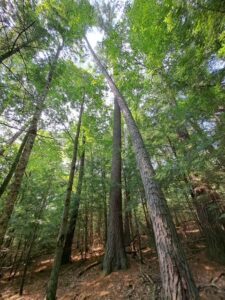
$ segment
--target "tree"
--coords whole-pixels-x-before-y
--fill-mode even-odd
[[[23,138],[27,140],[24,146],[15,170],[14,177],[11,184],[8,195],[7,195],[1,217],[0,218],[0,248],[4,240],[4,238],[11,215],[13,211],[14,205],[18,195],[21,185],[22,181],[29,159],[35,140],[37,133],[37,128],[40,117],[44,107],[44,103],[46,99],[49,90],[60,52],[62,49],[62,45],[59,45],[57,49],[56,53],[53,59],[51,67],[48,74],[44,89],[37,101],[35,111],[28,130],[29,135]]]
[[[47,300],[55,299],[56,295],[58,280],[59,272],[61,264],[62,257],[66,239],[68,220],[72,190],[74,179],[75,170],[77,157],[78,145],[79,140],[80,132],[82,117],[84,106],[84,102],[85,94],[83,100],[81,104],[78,122],[76,135],[74,141],[73,156],[71,164],[69,177],[67,187],[66,195],[64,203],[64,209],[62,217],[62,220],[59,231],[55,253],[53,265],[48,285],[46,295]]]
[[[113,270],[126,269],[127,267],[127,261],[123,239],[122,205],[121,178],[121,119],[120,108],[115,98],[114,100],[114,116],[113,139],[112,168],[111,175],[111,183],[110,198],[108,218],[108,229],[106,246],[103,267],[104,272],[107,274],[111,273]]]
[[[71,210],[69,222],[68,229],[66,234],[65,243],[62,256],[62,264],[65,264],[70,262],[71,261],[72,249],[73,239],[77,221],[78,215],[81,196],[83,179],[84,173],[85,152],[85,134],[83,134],[83,139],[82,146],[83,148],[81,158],[80,160],[79,173],[78,181],[75,195],[73,195],[73,201],[71,205]]]
[[[136,156],[136,160],[138,165],[145,191],[146,198],[155,236],[157,252],[158,252],[160,269],[163,287],[163,297],[170,299],[172,298],[177,299],[181,298],[186,299],[198,299],[198,292],[193,279],[184,253],[179,240],[164,196],[155,178],[155,173],[150,160],[149,155],[146,149],[142,138],[131,113],[123,97],[109,74],[91,47],[86,37],[85,38],[86,43],[98,66],[104,75],[123,113],[132,141]]]

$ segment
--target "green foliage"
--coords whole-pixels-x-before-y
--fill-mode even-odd
[[[216,190],[224,204],[224,172],[225,162],[224,155],[225,143],[224,132],[225,128],[224,105],[224,56],[225,52],[224,39],[224,15],[222,1],[179,1],[135,0],[124,8],[121,18],[117,20],[117,13],[122,11],[118,2],[92,6],[88,1],[57,0],[44,0],[35,5],[28,1],[23,1],[26,9],[22,6],[22,2],[14,3],[15,7],[11,15],[12,27],[8,24],[6,18],[9,14],[4,10],[4,27],[0,32],[0,55],[10,48],[21,30],[34,21],[33,26],[18,38],[16,45],[20,45],[29,39],[30,44],[19,52],[10,57],[0,66],[1,92],[0,105],[1,121],[12,125],[13,128],[6,130],[5,125],[1,124],[1,143],[5,144],[17,129],[32,117],[35,106],[46,85],[46,81],[57,47],[63,42],[64,46],[57,64],[38,129],[38,134],[9,227],[8,236],[14,237],[14,249],[20,239],[24,241],[29,239],[37,225],[37,233],[35,251],[54,249],[62,212],[73,149],[73,142],[77,125],[77,118],[81,103],[84,99],[84,112],[82,120],[81,134],[86,136],[86,153],[84,179],[76,238],[83,241],[86,227],[90,234],[92,224],[96,235],[99,230],[103,241],[104,230],[103,226],[110,188],[110,183],[112,140],[112,109],[109,100],[108,88],[102,76],[93,68],[79,63],[88,57],[81,41],[90,26],[98,25],[105,30],[104,40],[98,49],[103,62],[107,65],[133,114],[144,139],[145,145],[152,157],[157,179],[165,191],[170,206],[173,212],[188,211],[188,218],[190,214],[187,201],[190,197],[190,186],[185,179],[197,174],[201,182],[209,186],[212,191]],[[130,201],[126,207],[129,212],[137,211],[138,219],[143,223],[143,189],[126,127],[123,122],[123,171],[128,182],[122,181],[123,196],[128,189],[130,196]],[[2,183],[15,157],[21,142],[20,137],[6,151],[0,159]],[[75,196],[78,176],[76,171],[73,190]],[[79,159],[82,152],[81,140],[79,142]],[[44,209],[39,216],[41,204]],[[224,213],[219,218],[224,220]],[[79,169],[79,161],[75,169]]]

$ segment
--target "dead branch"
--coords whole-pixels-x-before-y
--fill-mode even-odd
[[[87,266],[86,268],[79,272],[77,277],[79,277],[92,268],[100,264],[102,262],[100,261],[95,261],[95,262]]]

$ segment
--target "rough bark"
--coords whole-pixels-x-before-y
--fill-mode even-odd
[[[10,218],[13,211],[14,207],[22,182],[23,178],[29,159],[35,140],[37,133],[37,128],[40,117],[44,107],[44,102],[47,96],[52,80],[55,69],[59,56],[62,46],[59,46],[57,50],[56,54],[54,58],[49,72],[47,78],[45,86],[42,94],[39,98],[36,105],[35,111],[28,130],[28,135],[27,140],[16,168],[12,182],[10,186],[8,195],[6,198],[0,219],[0,246],[1,248]]]
[[[58,278],[61,264],[62,256],[65,243],[67,229],[70,204],[74,179],[75,170],[77,157],[78,145],[83,110],[84,100],[81,105],[76,135],[75,137],[74,144],[73,155],[70,169],[70,173],[67,188],[66,195],[64,203],[64,209],[61,223],[57,240],[57,244],[56,246],[53,264],[51,273],[46,292],[46,300],[56,300],[56,294],[58,282]]]
[[[79,175],[76,193],[74,196],[73,200],[71,213],[70,215],[70,219],[66,236],[65,245],[63,250],[62,259],[62,264],[65,264],[70,262],[71,261],[72,247],[74,234],[76,226],[79,209],[81,193],[82,191],[82,186],[84,171],[85,152],[85,148],[83,150],[80,162],[80,166]],[[83,147],[85,147],[85,138],[83,138]]]
[[[122,111],[131,137],[135,153],[138,166],[144,187],[150,215],[152,221],[159,261],[163,292],[163,299],[184,300],[199,299],[198,292],[195,284],[184,253],[177,235],[177,233],[165,198],[160,187],[155,178],[155,173],[148,153],[146,149],[141,135],[138,129],[135,121],[121,93],[105,68],[94,52],[86,38],[85,39],[86,43],[96,62],[107,80],[110,87]]]
[[[103,269],[106,274],[108,274],[115,270],[123,269],[127,269],[127,260],[124,246],[123,237],[122,210],[122,204],[121,181],[121,116],[120,109],[118,103],[114,99],[114,117],[113,140],[112,167],[111,176],[111,180],[110,201],[109,205],[108,226],[108,230],[106,247],[103,265]]]

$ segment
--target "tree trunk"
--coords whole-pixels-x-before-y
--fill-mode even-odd
[[[84,220],[84,224],[83,241],[83,248],[84,256],[84,260],[86,260],[86,253],[87,255],[89,241],[88,240],[88,225],[89,217],[88,219],[89,203],[87,202],[85,202],[85,206],[84,211],[85,209],[84,215],[85,213]]]
[[[42,201],[41,206],[35,218],[36,223],[34,226],[34,228],[30,243],[28,248],[24,264],[24,267],[21,282],[20,286],[19,295],[22,295],[23,293],[24,286],[27,272],[28,266],[30,259],[33,247],[34,246],[37,235],[37,233],[39,226],[39,221],[42,215],[43,211],[46,206],[46,203],[48,198],[48,194],[49,190],[48,190]]]
[[[219,222],[220,220],[221,213],[217,203],[210,194],[210,190],[203,186],[199,186],[194,189],[194,196],[192,200],[197,212],[198,219],[200,223],[202,231],[203,236],[205,237],[207,249],[208,254],[210,258],[220,263],[225,264],[225,231],[222,223]]]
[[[27,122],[26,124],[19,129],[18,132],[16,132],[9,140],[8,139],[4,145],[0,150],[0,156],[3,156],[4,152],[5,152],[6,148],[13,144],[18,138],[25,130],[28,126]]]
[[[9,276],[9,280],[11,279],[11,275],[14,269],[15,265],[17,261],[17,258],[19,254],[20,247],[22,243],[22,241],[20,238],[16,249],[15,256],[14,254],[12,265],[10,269]]]
[[[80,166],[78,182],[76,193],[74,197],[72,205],[72,209],[70,217],[70,219],[66,236],[65,245],[63,250],[62,259],[62,264],[70,263],[71,259],[72,247],[74,234],[76,226],[79,209],[81,193],[82,191],[82,186],[84,171],[85,152],[85,148],[83,148],[83,150],[80,162]],[[83,137],[83,147],[85,147],[85,137]]]
[[[179,240],[177,234],[166,200],[162,192],[160,187],[155,178],[155,173],[148,153],[146,149],[141,135],[138,129],[134,119],[122,95],[112,79],[91,47],[87,39],[85,38],[88,47],[100,69],[106,78],[111,89],[123,113],[132,141],[135,152],[137,162],[145,191],[147,202],[155,236],[157,250],[159,258],[160,271],[161,275],[163,291],[163,299],[184,300],[199,299],[198,292],[195,284],[184,253]]]
[[[0,199],[4,192],[5,192],[10,181],[15,171],[19,161],[20,161],[21,154],[23,153],[23,150],[27,141],[29,134],[27,133],[24,137],[17,154],[14,160],[8,173],[0,187]]]
[[[108,220],[107,211],[107,196],[105,182],[106,178],[105,174],[105,170],[104,167],[102,167],[101,172],[102,187],[103,195],[103,203],[104,219],[104,245],[106,245],[107,239],[107,224]]]
[[[148,217],[147,210],[147,206],[146,201],[144,197],[144,194],[143,196],[141,191],[140,191],[142,206],[144,214],[147,230],[147,233],[149,241],[149,245],[155,249],[156,247],[153,231],[152,229],[153,227],[149,218]]]
[[[140,262],[142,265],[144,262],[141,248],[141,238],[140,234],[139,225],[137,218],[136,209],[133,210],[134,219],[136,227],[136,232],[138,244],[138,250]]]
[[[121,181],[121,115],[119,106],[115,98],[114,103],[114,117],[113,140],[112,167],[111,178],[111,182],[110,201],[109,205],[108,226],[108,230],[106,247],[103,265],[103,269],[106,274],[108,274],[115,270],[123,269],[127,269],[127,260],[123,240],[122,210],[122,204]]]
[[[194,209],[195,207],[197,218],[198,224],[200,225],[201,231],[206,240],[206,244],[208,253],[210,258],[221,263],[225,263],[225,232],[223,226],[219,221],[221,216],[224,212],[221,208],[217,200],[220,198],[218,194],[213,191],[208,184],[201,180],[199,176],[192,175],[188,176],[184,173],[181,173],[184,181],[187,186],[188,186]],[[177,154],[176,149],[171,140],[168,138],[169,143],[175,157],[179,162]],[[190,138],[188,134],[185,136],[185,140],[188,140]],[[183,139],[183,136],[179,136],[180,139]],[[183,154],[186,155],[186,153]]]
[[[18,261],[16,261],[14,267],[14,271],[13,269],[11,273],[10,271],[11,274],[10,279],[14,279],[14,277],[15,277],[18,270],[23,260],[24,255],[26,251],[27,245],[28,247],[28,242],[30,241],[26,240],[25,239],[22,250],[19,257]]]
[[[125,247],[130,245],[131,241],[130,223],[129,217],[129,213],[130,207],[129,209],[130,197],[130,193],[129,189],[126,175],[126,171],[124,169],[123,175],[124,173],[124,180],[125,190],[124,207],[124,243]]]
[[[78,145],[81,125],[82,115],[83,114],[84,98],[80,110],[79,118],[77,128],[76,136],[74,142],[73,156],[71,164],[70,172],[64,204],[64,209],[61,223],[57,240],[57,244],[56,246],[54,260],[51,273],[46,292],[46,300],[56,300],[56,294],[58,282],[58,278],[61,264],[63,251],[65,243],[67,230],[68,220],[72,190],[74,179],[75,170],[77,157]]]
[[[52,80],[56,65],[62,46],[59,46],[58,48],[48,75],[44,90],[38,101],[31,123],[28,130],[28,136],[22,152],[14,174],[14,178],[11,184],[9,192],[4,204],[3,210],[1,214],[0,221],[0,246],[1,248],[10,218],[13,211],[14,207],[22,182],[23,177],[30,157],[37,133],[38,122],[41,116],[42,111],[44,107],[44,102],[47,96]]]

